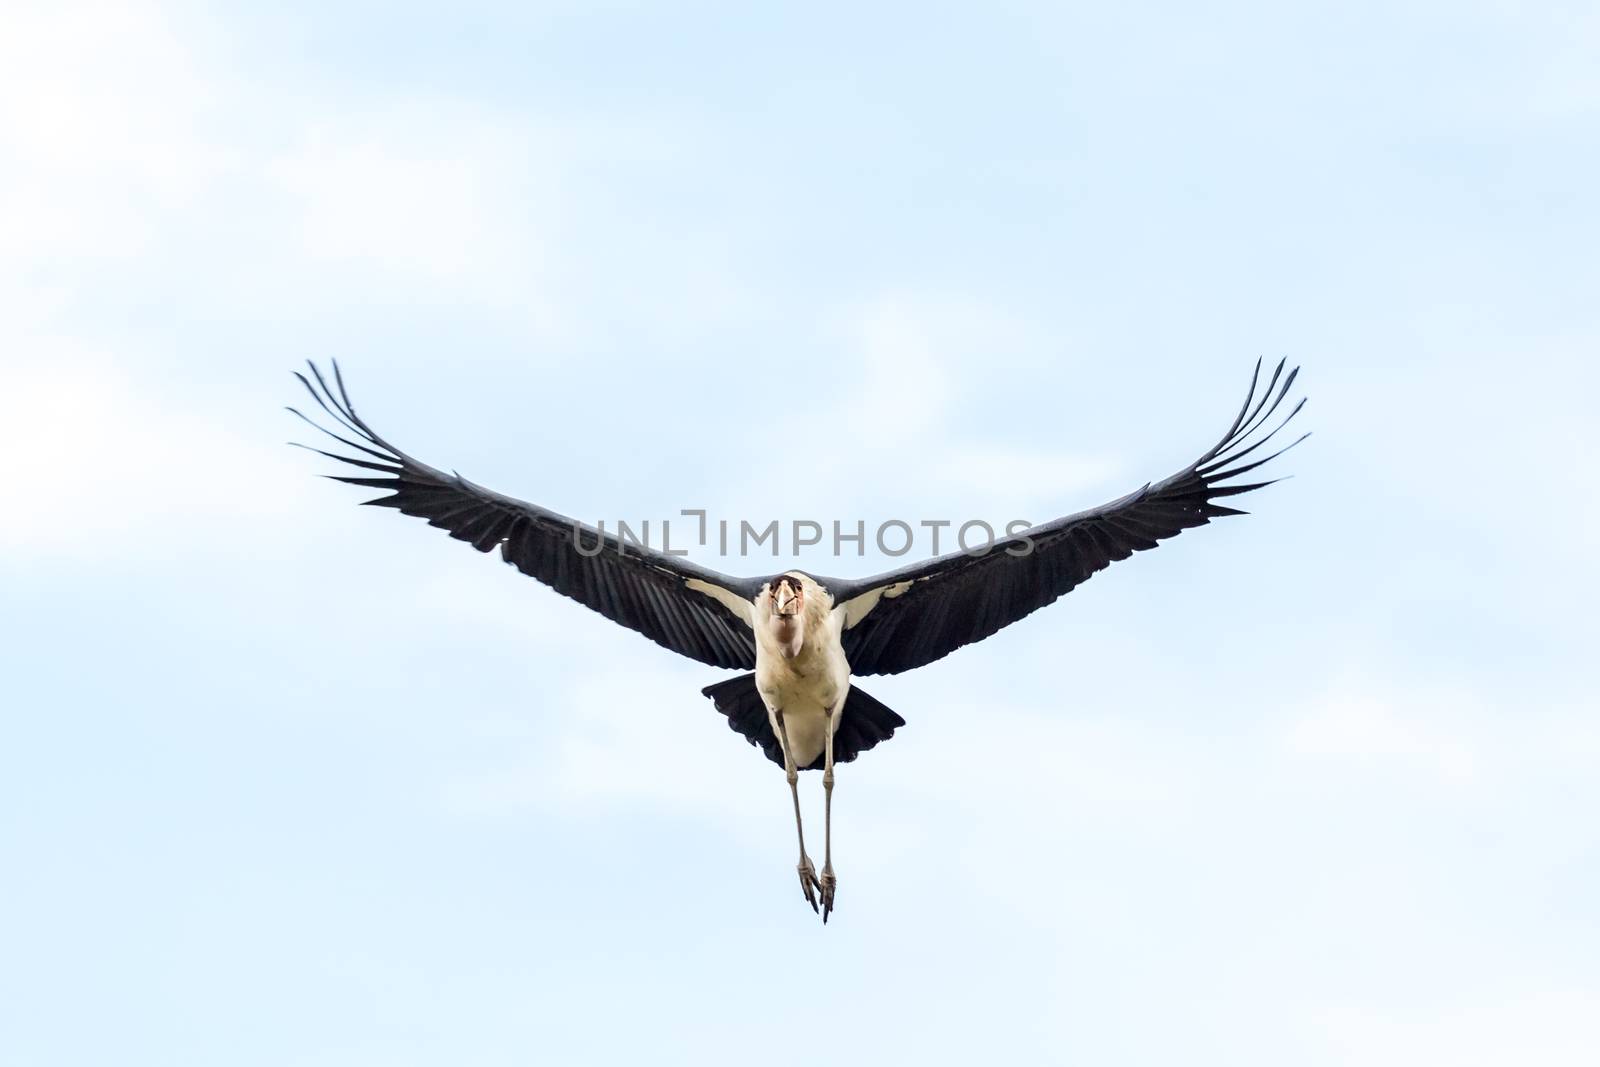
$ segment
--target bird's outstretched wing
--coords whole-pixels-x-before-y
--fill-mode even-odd
[[[983,639],[1052,602],[1110,564],[1219,516],[1244,513],[1216,502],[1272,483],[1221,484],[1252,470],[1302,441],[1305,435],[1271,455],[1244,464],[1239,462],[1278,433],[1306,402],[1302,399],[1272,431],[1249,442],[1280,406],[1297,376],[1298,367],[1285,375],[1282,361],[1257,398],[1261,365],[1258,361],[1245,404],[1221,441],[1192,464],[1168,478],[1097,508],[1052,521],[998,542],[984,556],[954,553],[863,580],[830,583],[835,602],[846,605],[844,647],[853,675],[900,673],[930,663],[961,647]]]
[[[379,436],[356,414],[335,361],[332,386],[315,364],[310,364],[311,378],[295,373],[323,411],[356,439],[335,433],[293,408],[289,410],[360,456],[311,450],[373,473],[361,476],[329,476],[347,483],[390,491],[388,495],[364,502],[422,518],[482,552],[498,548],[504,561],[570,598],[680,654],[714,666],[749,670],[755,666],[754,643],[746,606],[759,585],[711,571],[681,558],[633,544],[542,508],[477,486],[456,474],[447,474],[417,461]]]

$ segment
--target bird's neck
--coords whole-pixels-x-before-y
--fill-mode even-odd
[[[779,616],[771,616],[769,625],[776,649],[784,658],[792,660],[798,657],[804,645],[806,612],[802,611],[799,615]]]

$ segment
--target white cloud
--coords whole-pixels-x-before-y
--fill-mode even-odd
[[[411,100],[372,114],[353,113],[305,127],[292,148],[262,163],[263,178],[284,198],[288,208],[287,239],[302,262],[357,266],[393,281],[412,279],[432,291],[445,284],[452,299],[514,308],[548,327],[552,313],[545,278],[560,202],[555,163],[568,151],[555,134],[440,100]]]
[[[874,506],[900,507],[902,500],[942,512],[907,516],[906,521],[988,518],[997,530],[1019,515],[1040,522],[1069,510],[1061,501],[1115,478],[1116,466],[1107,456],[1050,449],[1037,434],[1016,446],[996,443],[992,435],[976,444],[963,430],[974,419],[973,398],[1000,358],[1023,362],[1041,347],[1032,327],[999,308],[971,298],[894,291],[851,310],[833,333],[858,367],[841,369],[837,384],[842,400],[826,412],[834,433],[810,439],[805,450],[773,450],[772,462],[792,464],[788,474],[770,472],[731,498],[750,513],[786,514],[788,486],[799,479],[814,498],[844,502],[871,493]],[[864,483],[862,471],[893,471],[893,477]]]
[[[942,464],[943,472],[952,480],[967,487],[986,504],[1036,509],[1036,513],[1020,516],[1036,523],[1103,501],[1088,499],[1073,504],[1074,498],[1095,488],[1112,484],[1122,467],[1108,457],[1084,453],[1045,452],[974,443],[952,452]],[[1130,485],[1123,491],[1130,491],[1136,486]]]
[[[253,542],[285,530],[314,490],[303,457],[281,446],[290,429],[242,425],[232,398],[162,385],[163,375],[139,371],[158,363],[137,345],[106,339],[112,320],[95,315],[119,294],[94,290],[82,267],[107,259],[148,264],[181,252],[183,294],[200,306],[207,299],[188,240],[218,233],[228,245],[207,250],[234,271],[257,273],[247,286],[260,304],[294,300],[311,287],[334,293],[325,274],[350,267],[416,281],[430,291],[449,281],[452,298],[506,306],[522,321],[549,322],[534,279],[543,266],[534,203],[553,213],[547,173],[531,161],[559,158],[565,142],[449,102],[400,102],[378,111],[311,112],[291,98],[279,101],[271,117],[287,133],[265,138],[248,123],[250,88],[224,71],[206,70],[202,28],[181,22],[162,6],[131,2],[8,6],[0,47],[0,355],[0,445],[13,460],[12,489],[27,506],[9,510],[0,526],[0,547],[42,559],[101,554],[156,559],[183,545]]]
[[[1325,766],[1405,774],[1421,771],[1445,782],[1484,790],[1503,788],[1512,781],[1527,783],[1568,780],[1588,791],[1593,771],[1600,766],[1600,735],[1589,694],[1560,687],[1547,690],[1524,682],[1509,696],[1486,686],[1477,674],[1464,671],[1458,677],[1411,678],[1353,674],[1337,679],[1307,704],[1279,738],[1280,749]]]
[[[312,257],[368,259],[440,276],[456,275],[472,267],[474,244],[491,230],[480,203],[482,176],[472,161],[419,152],[399,154],[391,147],[370,140],[347,143],[337,134],[322,128],[302,148],[271,163],[269,174],[299,201],[301,212],[295,234]]]
[[[1511,69],[1514,75],[1495,87],[1505,90],[1493,113],[1504,111],[1517,118],[1530,115],[1549,120],[1583,121],[1600,109],[1600,80],[1592,58],[1600,42],[1600,16],[1590,4],[1543,5],[1532,19],[1528,8],[1518,4],[1498,4],[1491,9],[1506,25],[1538,42],[1520,53],[1538,56],[1537,62]]]
[[[1594,1063],[1595,1051],[1600,1048],[1600,990],[1561,989],[1511,995],[1499,1002],[1473,1005],[1425,1019],[1400,1019],[1349,1009],[1326,1012],[1321,1019],[1329,1041],[1339,1051],[1339,1062],[1370,1067],[1432,1063],[1463,1067],[1501,1067],[1506,1064],[1525,1063],[1548,1067],[1578,1067]]]
[[[410,96],[372,105],[279,93],[264,102],[259,89],[223,70],[207,69],[207,56],[223,50],[204,36],[213,26],[183,22],[162,6],[134,2],[11,6],[0,39],[0,277],[0,286],[17,285],[51,265],[195,253],[182,242],[226,241],[211,252],[264,299],[292,301],[338,289],[348,295],[368,279],[503,311],[542,332],[551,330],[561,299],[552,295],[547,268],[563,212],[557,177],[579,146],[573,131],[446,98]],[[620,152],[617,134],[601,146]]]
[[[157,212],[178,208],[231,165],[230,152],[198,131],[208,121],[213,95],[192,54],[157,7],[134,3],[7,5],[5,34],[0,34],[0,183],[0,269],[11,256],[118,256],[136,253],[155,233]]]
[[[1290,750],[1314,757],[1347,758],[1370,764],[1396,763],[1424,767],[1448,779],[1466,781],[1478,772],[1480,757],[1475,747],[1463,736],[1438,722],[1438,711],[1447,709],[1458,722],[1476,715],[1478,700],[1468,694],[1414,693],[1402,696],[1345,686],[1327,695],[1293,726],[1287,739]]]
[[[954,314],[949,306],[901,295],[885,296],[862,310],[851,329],[864,369],[864,378],[845,420],[854,443],[871,447],[883,447],[934,434],[946,427],[956,384],[948,361],[949,349],[983,330],[985,316],[970,307]]]
[[[527,752],[452,782],[445,788],[444,801],[449,810],[469,815],[503,815],[526,809],[577,811],[644,806],[713,821],[731,830],[743,829],[758,834],[771,829],[764,810],[738,800],[756,795],[760,789],[783,791],[782,776],[759,753],[731,730],[697,689],[711,679],[700,668],[654,668],[635,659],[627,672],[608,670],[603,662],[584,663],[579,651],[565,690],[542,701],[540,716],[559,726],[554,747]]]
[[[226,417],[205,411],[190,398],[171,396],[122,370],[110,357],[36,340],[24,343],[33,361],[8,367],[0,400],[0,453],[12,457],[8,491],[26,506],[9,509],[0,525],[0,548],[38,558],[164,556],[208,544],[263,540],[282,534],[309,500],[311,480],[295,468],[288,448],[251,441],[228,428]]]

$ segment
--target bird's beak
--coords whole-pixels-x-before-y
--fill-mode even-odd
[[[774,613],[779,616],[792,616],[799,614],[802,604],[802,598],[800,592],[787,583],[779,585],[774,594]]]

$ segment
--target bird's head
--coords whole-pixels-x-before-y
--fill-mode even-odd
[[[803,581],[797,575],[784,574],[773,579],[764,587],[760,602],[765,611],[764,625],[769,629],[779,651],[786,657],[792,659],[799,655],[806,639],[806,596]]]
[[[776,577],[771,584],[771,610],[773,615],[779,617],[798,616],[804,611],[804,590],[800,578],[786,574]]]

